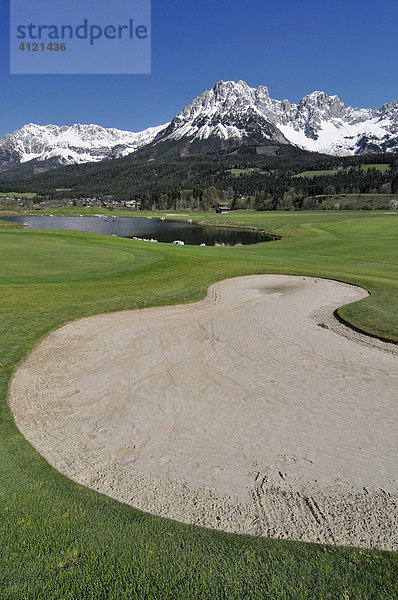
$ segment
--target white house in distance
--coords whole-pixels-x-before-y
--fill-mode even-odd
[[[137,200],[130,200],[124,202],[125,207],[130,208],[139,208],[141,204],[141,202]]]

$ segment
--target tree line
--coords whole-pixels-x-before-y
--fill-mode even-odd
[[[110,198],[121,202],[132,199],[140,200],[142,209],[175,209],[206,210],[220,203],[229,202],[232,208],[253,208],[258,210],[295,209],[317,208],[323,202],[322,197],[336,197],[335,209],[339,203],[337,196],[345,195],[385,195],[398,194],[398,156],[393,154],[383,154],[348,157],[335,157],[307,152],[291,146],[270,146],[265,153],[260,153],[258,147],[243,147],[232,152],[141,162],[135,162],[131,156],[116,160],[58,168],[39,175],[30,175],[23,178],[3,175],[0,185],[0,192],[14,191],[38,193],[41,199],[58,200],[71,198],[98,197]],[[321,170],[331,173],[312,177],[294,177],[300,172]],[[386,172],[375,169],[363,169],[364,165],[387,163],[391,166]]]

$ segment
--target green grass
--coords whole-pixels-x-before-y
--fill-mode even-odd
[[[397,217],[371,213],[265,213],[243,212],[224,216],[221,222],[278,231],[287,237],[281,241],[240,248],[181,247],[159,244],[145,246],[130,240],[84,233],[23,230],[0,230],[0,364],[0,508],[0,534],[2,542],[0,565],[0,598],[5,600],[40,599],[194,599],[347,600],[373,599],[390,600],[398,598],[398,556],[392,553],[333,547],[224,534],[147,515],[73,483],[50,467],[23,438],[15,426],[6,401],[7,384],[15,367],[47,332],[70,320],[100,312],[199,300],[214,280],[253,273],[277,272],[331,277],[362,285],[372,292],[370,298],[342,309],[342,314],[363,329],[398,340],[398,294]],[[216,223],[220,217],[209,214],[194,217]]]
[[[267,174],[267,172],[258,168],[231,168],[233,169],[228,169],[226,172],[236,177],[242,174],[252,174],[254,173]]]
[[[12,192],[0,192],[0,197],[4,196],[13,197],[18,197],[23,198],[32,199],[36,197],[36,193],[30,193]]]
[[[322,201],[322,206],[332,208],[337,202],[340,206],[340,209],[345,210],[349,209],[362,210],[387,210],[387,207],[390,200],[397,199],[397,194],[385,194],[365,193],[363,194],[344,194],[322,195],[314,196]]]
[[[293,178],[304,178],[302,177],[308,178],[320,176],[330,175],[334,175],[340,172],[345,171],[345,169],[330,169],[328,170],[323,170],[305,171],[300,173],[293,176]]]
[[[368,164],[366,165],[362,165],[362,170],[367,171],[374,169],[383,172],[383,173],[390,169],[390,164]]]
[[[390,194],[368,193],[359,193],[361,194],[353,193],[338,193],[340,194],[326,195],[318,195],[314,197],[323,198],[331,197],[340,198],[354,199],[358,198],[379,199],[386,201],[396,198],[398,194]]]
[[[328,170],[321,170],[305,171],[300,173],[293,176],[295,178],[307,177],[308,178],[320,176],[335,175],[342,172],[347,172],[349,169],[330,169]],[[363,166],[362,164],[361,169],[366,172],[372,169],[375,169],[384,173],[390,168],[390,164],[368,164]]]
[[[377,212],[344,210],[328,211],[319,210],[313,211],[262,211],[234,210],[225,215],[220,215],[214,212],[198,213],[194,213],[190,215],[194,222],[210,224],[221,226],[248,228],[254,228],[276,233],[283,236],[289,236],[293,234],[303,236],[304,233],[302,225],[309,223],[330,224],[335,223],[339,223],[353,218],[360,219],[372,217],[379,218],[384,216],[382,212]],[[358,198],[357,194],[351,196]],[[336,198],[344,197],[339,195]],[[346,198],[351,195],[345,195]]]
[[[44,207],[44,208],[28,210],[25,214],[34,216],[41,215],[68,216],[90,216],[101,215],[108,216],[112,215],[133,217],[138,216],[151,216],[154,214],[149,211],[136,211],[131,209],[121,208],[115,208],[95,207],[77,207],[76,206],[65,206],[52,208]]]
[[[0,229],[17,229],[21,226],[17,223],[9,222],[0,220]]]
[[[77,207],[68,205],[60,207],[42,207],[39,209],[26,209],[22,207],[14,207],[10,209],[5,208],[0,210],[0,216],[38,216],[42,215],[65,216],[94,216],[98,215],[124,217],[136,217],[145,218],[147,217],[158,218],[165,216],[170,219],[178,219],[191,218],[193,215],[189,213],[189,209],[175,211],[171,210],[163,211],[136,211],[135,209],[121,208],[89,207]],[[172,216],[174,211],[177,216]],[[179,217],[182,213],[185,217]]]

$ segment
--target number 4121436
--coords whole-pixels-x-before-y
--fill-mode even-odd
[[[66,44],[64,43],[58,44],[60,43],[24,43],[24,42],[19,45],[18,49],[22,51],[35,52],[43,52],[48,51],[53,52],[66,51]]]

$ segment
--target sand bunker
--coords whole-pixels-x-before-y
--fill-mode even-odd
[[[73,322],[54,332],[41,342],[17,371],[11,385],[10,404],[20,431],[52,465],[74,480],[145,511],[186,522],[235,532],[317,542],[398,550],[398,359],[394,352],[375,348],[373,342],[361,343],[349,332],[344,336],[328,327],[334,307],[366,297],[365,290],[327,280],[285,276],[263,275],[226,280],[211,287],[205,300],[196,304],[105,314]]]

